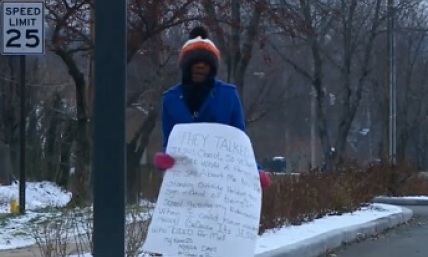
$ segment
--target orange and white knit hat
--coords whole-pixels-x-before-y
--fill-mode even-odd
[[[199,61],[203,61],[207,62],[211,65],[215,72],[217,71],[220,60],[220,52],[212,41],[208,37],[208,33],[206,29],[201,26],[197,26],[191,30],[189,36],[189,40],[183,45],[179,54],[179,64],[180,68],[185,69],[189,68],[191,64]]]

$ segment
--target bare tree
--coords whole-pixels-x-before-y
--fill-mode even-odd
[[[129,12],[128,47],[128,63],[136,53],[140,50],[143,43],[151,37],[168,29],[186,22],[198,19],[199,16],[191,12],[192,8],[196,2],[195,0],[186,0],[182,1],[166,0],[151,1],[139,0],[131,0],[129,7]]]
[[[398,22],[400,30],[396,31],[398,42],[397,50],[398,56],[397,69],[400,85],[398,93],[398,129],[397,160],[402,161],[408,159],[406,156],[410,150],[408,146],[409,140],[423,118],[423,103],[427,97],[424,82],[421,87],[420,75],[421,69],[418,73],[418,68],[424,66],[425,57],[423,53],[423,48],[427,41],[426,32],[422,30],[425,26],[427,17],[423,17],[416,9],[406,11],[400,18]]]
[[[11,174],[18,170],[18,145],[19,139],[18,135],[19,121],[18,112],[19,110],[17,105],[19,94],[16,82],[18,77],[18,72],[16,68],[16,58],[7,56],[0,56],[0,69],[1,73],[0,86],[0,140],[2,155],[0,166],[2,167],[1,179],[6,182]]]
[[[93,87],[91,76],[87,78],[85,70],[88,66],[87,57],[92,56],[93,42],[91,33],[94,26],[91,17],[92,0],[86,0],[75,1],[73,4],[58,0],[48,4],[49,15],[48,15],[51,26],[50,50],[60,57],[68,69],[69,74],[72,78],[75,85],[76,122],[65,122],[70,126],[63,131],[67,131],[67,138],[73,140],[73,148],[61,147],[65,151],[70,150],[75,156],[73,163],[74,172],[70,186],[72,190],[74,202],[80,204],[90,200],[90,152],[91,146],[88,134],[90,130],[90,107],[92,103]],[[132,61],[146,41],[167,29],[194,18],[187,11],[193,1],[178,2],[169,0],[155,1],[148,1],[134,0],[129,3],[128,64]],[[151,107],[140,114],[144,119],[139,125],[137,131],[128,142],[128,160],[139,160],[146,146],[150,134],[156,123],[156,113]],[[142,99],[146,89],[141,89],[128,96],[128,105],[131,110],[146,104]],[[129,169],[135,170],[135,166],[132,161]],[[132,176],[128,173],[129,181],[135,181]],[[64,170],[70,165],[63,165]],[[135,151],[136,144],[139,150]],[[60,177],[65,178],[64,173]],[[132,191],[132,186],[128,191]]]
[[[132,93],[128,95],[128,121],[129,133],[127,143],[127,152],[128,166],[127,170],[128,184],[128,201],[133,204],[138,198],[138,191],[140,167],[140,163],[158,119],[159,105],[159,100],[162,92],[165,87],[172,83],[168,78],[168,69],[166,69],[172,56],[177,55],[178,51],[177,47],[169,42],[167,42],[168,38],[165,33],[189,21],[195,20],[199,18],[198,14],[193,14],[191,11],[196,1],[192,0],[178,1],[169,0],[153,1],[135,0],[130,3],[129,20],[128,43],[128,62],[130,65],[135,57],[142,58],[146,58],[150,66],[146,66],[147,75],[143,81],[139,82],[139,86],[133,88]]]
[[[423,159],[418,157],[425,151],[423,137],[420,132],[426,125],[424,116],[425,112],[424,102],[426,101],[426,91],[424,90],[426,83],[425,76],[422,75],[426,64],[426,58],[424,45],[426,41],[426,33],[425,22],[426,18],[425,9],[419,7],[420,1],[407,2],[403,1],[401,6],[395,7],[395,13],[396,27],[395,31],[397,44],[395,48],[397,72],[396,71],[397,85],[397,144],[397,157],[398,161],[411,161],[423,167]],[[373,54],[374,62],[372,75],[370,75],[372,100],[370,98],[370,105],[374,107],[373,114],[373,122],[375,131],[375,140],[379,140],[378,149],[380,158],[385,159],[388,154],[388,150],[389,86],[386,79],[388,72],[387,66],[388,54],[385,47],[387,41],[382,33],[376,45],[376,49]],[[412,146],[408,145],[412,141]],[[418,150],[414,149],[418,146]]]
[[[245,2],[237,0],[233,0],[230,2],[224,2],[213,0],[204,0],[202,3],[203,9],[206,14],[205,20],[207,24],[214,33],[215,38],[218,42],[218,46],[222,53],[227,72],[227,81],[235,83],[242,99],[244,99],[244,84],[245,73],[251,60],[254,45],[258,39],[258,35],[260,30],[260,24],[265,6],[263,1],[255,1]]]
[[[371,71],[373,50],[375,42],[382,29],[386,18],[385,5],[381,0],[365,2],[355,0],[347,1],[314,1],[300,0],[296,2],[281,0],[273,7],[272,12],[275,16],[291,17],[291,21],[277,18],[274,21],[288,39],[291,36],[295,37],[294,41],[298,44],[305,44],[311,55],[311,70],[306,69],[293,59],[285,54],[281,53],[286,62],[310,82],[316,93],[317,111],[317,128],[325,158],[327,164],[332,164],[339,160],[346,150],[347,138],[362,98],[364,88],[367,84],[368,77]],[[336,119],[329,114],[331,109],[325,101],[332,96],[336,97],[340,105],[339,113]],[[403,2],[399,8],[404,8],[409,5]],[[335,76],[326,73],[327,69]],[[338,127],[333,127],[329,124],[336,124]],[[339,73],[332,73],[332,69],[337,71]]]
[[[170,44],[164,42],[168,39],[161,34],[154,35],[144,43],[144,47],[148,50],[144,50],[141,55],[145,60],[143,68],[138,66],[146,72],[145,80],[140,83],[140,93],[138,95],[134,93],[134,98],[132,101],[128,100],[129,104],[127,111],[127,122],[128,126],[127,130],[127,149],[128,193],[128,202],[133,203],[137,200],[138,186],[141,183],[139,174],[141,173],[140,168],[143,155],[146,151],[148,145],[153,131],[156,126],[158,120],[160,107],[160,100],[163,90],[174,83],[174,76],[170,75],[171,71],[176,70],[176,66],[170,63],[171,56],[175,56],[177,52],[173,47],[174,41]],[[146,172],[143,176],[145,181],[149,181],[150,173]]]
[[[73,203],[80,205],[86,203],[91,196],[90,183],[91,183],[90,168],[90,145],[88,136],[89,128],[89,119],[87,97],[87,82],[82,68],[79,62],[88,51],[92,49],[92,42],[89,28],[91,20],[90,14],[91,4],[91,0],[79,0],[72,3],[58,0],[47,3],[48,15],[48,20],[50,27],[51,36],[48,46],[51,51],[61,58],[66,67],[74,83],[75,91],[76,117],[74,130],[75,136],[73,139],[75,160],[74,165],[74,172],[70,185],[73,196]]]
[[[248,82],[255,74],[246,74],[257,51],[263,53],[266,44],[264,34],[267,25],[264,15],[267,9],[267,4],[265,0],[249,1],[245,1],[233,0],[228,2],[213,0],[204,0],[201,4],[203,12],[205,16],[203,20],[213,33],[215,39],[222,54],[222,60],[225,65],[226,81],[234,83],[236,85],[244,106],[247,124],[253,123],[263,118],[274,108],[278,107],[285,91],[284,90],[276,91],[275,97],[270,96],[268,101],[266,96],[273,92],[270,83],[263,83],[259,85],[249,85]],[[262,63],[269,67],[271,64],[270,60],[265,58]],[[252,90],[252,86],[259,94],[254,95],[247,93]]]

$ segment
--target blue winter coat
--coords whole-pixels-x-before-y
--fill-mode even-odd
[[[246,131],[243,111],[238,92],[235,86],[216,79],[210,94],[200,108],[199,112],[191,113],[184,100],[183,95],[182,84],[180,83],[165,91],[162,98],[162,117],[161,117],[163,136],[163,149],[165,151],[169,136],[174,126],[181,123],[206,122],[218,123],[233,126],[245,132]]]

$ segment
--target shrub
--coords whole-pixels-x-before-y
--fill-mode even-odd
[[[395,196],[400,191],[403,186],[407,184],[409,180],[417,174],[417,169],[405,162],[402,162],[397,165],[383,164],[372,165],[367,169],[368,177],[369,181],[366,181],[369,183],[384,195]]]
[[[352,212],[368,204],[375,196],[384,195],[428,195],[428,180],[417,175],[416,169],[405,163],[394,166],[387,164],[378,164],[363,168],[354,164],[342,167],[338,170],[330,173],[323,173],[315,171],[306,173],[302,173],[298,176],[286,175],[272,175],[273,183],[271,187],[264,190],[263,196],[260,234],[267,229],[279,228],[284,225],[296,225],[328,215],[340,215],[346,212]]]
[[[428,196],[428,179],[417,176],[413,176],[407,180],[407,182],[402,185],[397,191],[395,196],[419,196],[423,195]]]
[[[87,253],[92,253],[93,249],[92,232],[93,234],[93,212],[91,207],[86,209],[66,209],[58,213],[53,213],[49,219],[33,224],[32,225],[32,234],[41,257],[64,257],[72,255],[75,256],[86,256]],[[143,205],[128,207],[127,212],[125,232],[125,257],[137,257],[142,255],[141,248],[146,237],[148,228],[151,218],[151,212],[152,206],[149,202]]]
[[[368,184],[363,182],[364,177],[364,173],[358,170],[351,169],[343,173],[322,173],[318,172],[310,173],[302,173],[298,176],[273,176],[273,185],[263,191],[263,197],[260,233],[263,233],[266,229],[277,228],[285,224],[298,225],[304,222],[308,222],[326,215],[338,215],[356,210],[369,201],[370,201],[374,193]]]
[[[354,162],[348,162],[347,164],[343,164],[337,169],[330,173],[315,171],[301,173],[297,175],[283,174],[272,175],[273,185],[263,191],[262,213],[261,217],[260,234],[267,229],[278,228],[286,224],[298,225],[328,215],[339,215],[357,210],[366,205],[376,196],[383,195],[428,195],[428,180],[418,176],[415,168],[404,162],[394,166],[383,163],[370,165],[366,167],[360,167]],[[150,199],[156,199],[161,182],[161,176],[150,176],[150,181],[146,181],[143,195]],[[160,174],[156,170],[153,174]]]
[[[271,187],[263,190],[263,195],[261,221],[259,233],[263,233],[265,230],[279,228],[285,225],[299,225],[327,215],[341,215],[345,213],[355,211],[369,203],[375,196],[382,195],[398,196],[403,195],[428,195],[428,179],[418,175],[415,169],[410,165],[403,163],[398,165],[378,164],[363,168],[354,164],[341,167],[333,172],[325,173],[314,171],[292,175],[286,174],[272,175],[273,183]],[[92,210],[85,211],[73,209],[60,213],[58,217],[35,225],[33,234],[42,257],[63,256],[71,252],[81,254],[92,251]],[[126,256],[134,257],[139,255],[142,244],[145,239],[151,215],[143,215],[154,206],[147,202],[147,206],[137,208],[128,209],[128,220],[126,230]],[[154,171],[149,177],[147,184],[143,187],[146,197],[156,199],[162,179],[158,171]]]

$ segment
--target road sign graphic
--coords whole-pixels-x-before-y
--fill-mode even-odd
[[[2,39],[1,53],[4,55],[22,55],[45,54],[45,21],[44,2],[31,1],[27,2],[17,1],[2,1],[1,15],[2,23],[1,29]]]

